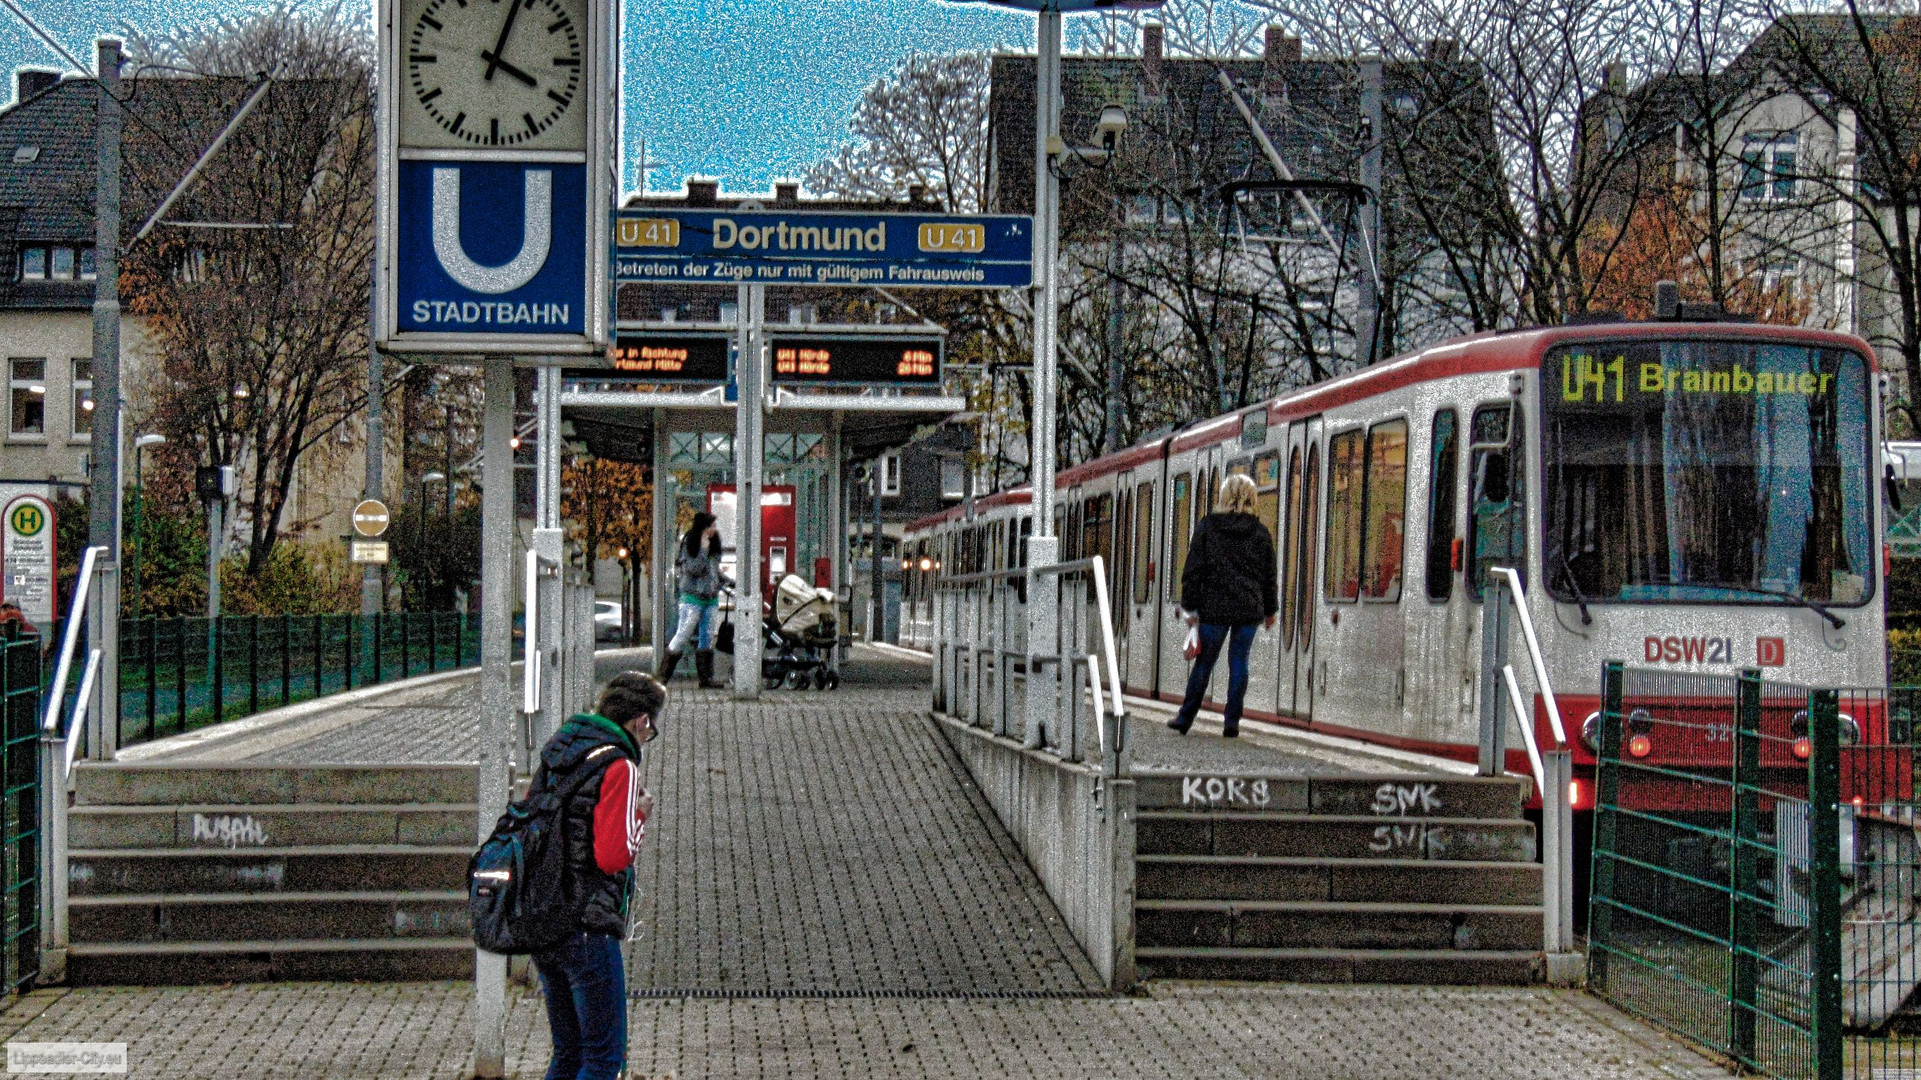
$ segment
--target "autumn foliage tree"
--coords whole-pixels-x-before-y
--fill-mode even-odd
[[[1753,315],[1759,322],[1795,325],[1806,319],[1812,306],[1810,297],[1793,277],[1770,277],[1760,259],[1746,265],[1723,263],[1718,274],[1711,272],[1703,238],[1713,232],[1708,210],[1689,185],[1676,185],[1667,190],[1644,195],[1624,223],[1600,222],[1592,226],[1582,252],[1585,275],[1594,282],[1589,304],[1595,309],[1617,311],[1633,319],[1652,318],[1654,284],[1665,279],[1676,282],[1683,302],[1720,302],[1731,312]]]
[[[584,458],[565,465],[562,471],[562,513],[571,539],[577,540],[592,559],[614,557],[624,547],[637,560],[644,557],[651,543],[652,479],[648,466],[599,458]]]

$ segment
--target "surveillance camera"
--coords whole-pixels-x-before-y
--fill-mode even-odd
[[[1099,117],[1094,128],[1094,141],[1110,153],[1114,152],[1127,126],[1127,116],[1123,108],[1116,104],[1109,103],[1102,106]]]

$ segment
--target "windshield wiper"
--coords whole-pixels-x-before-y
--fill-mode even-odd
[[[1719,585],[1712,587],[1780,598],[1814,611],[1823,617],[1837,630],[1846,627],[1846,620],[1835,614],[1822,603],[1814,601],[1799,594],[1786,591],[1752,586]]]
[[[1560,554],[1560,564],[1567,582],[1573,594],[1584,626],[1591,625],[1592,620],[1587,606],[1587,602],[1578,585],[1571,564],[1563,550]]]

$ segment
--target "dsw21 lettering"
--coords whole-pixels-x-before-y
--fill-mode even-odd
[[[1672,636],[1661,637],[1649,636],[1644,638],[1644,658],[1648,663],[1725,664],[1733,663],[1734,652],[1731,638],[1724,637]]]

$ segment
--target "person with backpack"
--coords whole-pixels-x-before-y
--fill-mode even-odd
[[[654,801],[642,786],[639,771],[642,744],[655,739],[668,692],[647,672],[630,671],[614,676],[600,696],[594,713],[572,715],[544,745],[527,797],[512,805],[470,863],[470,905],[477,946],[495,952],[531,955],[545,994],[553,1048],[546,1080],[615,1080],[624,1068],[627,1042],[625,977],[622,944],[627,934],[635,860]]]
[[[1249,657],[1259,623],[1272,628],[1278,609],[1275,542],[1271,533],[1256,515],[1258,488],[1249,476],[1234,473],[1223,481],[1219,494],[1220,509],[1203,517],[1195,530],[1182,572],[1180,606],[1186,613],[1186,624],[1199,629],[1188,657],[1193,663],[1181,709],[1168,726],[1184,736],[1190,729],[1201,706],[1224,643],[1229,653],[1229,686],[1223,718],[1223,737],[1237,738],[1249,676]]]
[[[690,527],[676,547],[675,567],[679,598],[677,628],[659,665],[659,677],[664,682],[671,679],[689,642],[696,644],[695,663],[699,687],[711,689],[723,687],[714,677],[713,617],[721,589],[734,587],[734,581],[721,571],[722,547],[714,514],[697,512]]]

